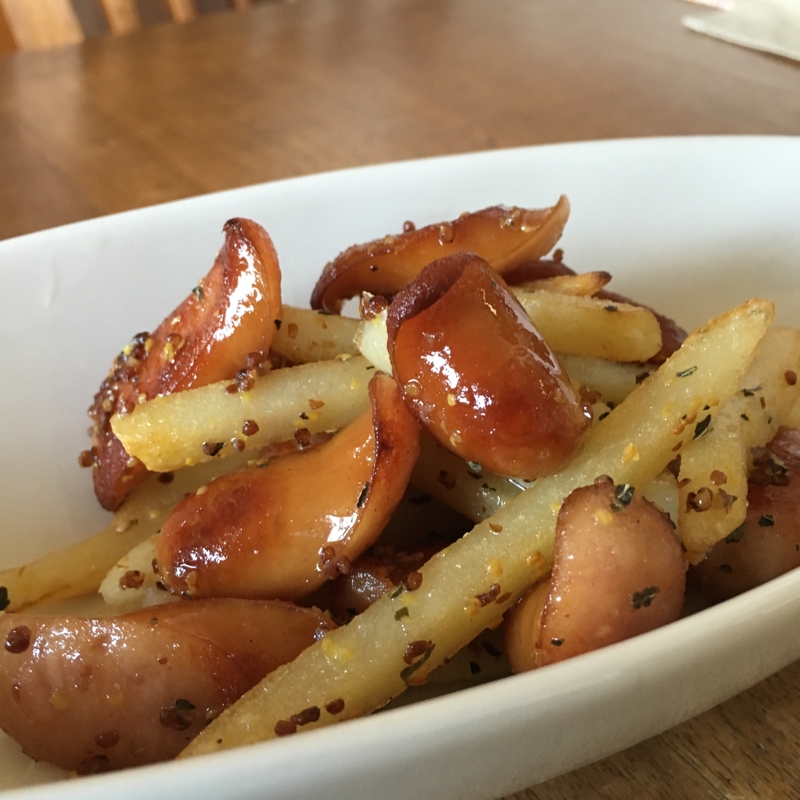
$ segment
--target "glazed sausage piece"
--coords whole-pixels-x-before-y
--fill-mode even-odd
[[[403,403],[394,380],[380,372],[368,386],[373,407],[323,445],[310,451],[288,456],[217,479],[178,505],[162,528],[158,545],[158,563],[163,582],[174,592],[197,597],[224,596],[299,599],[351,568],[351,562],[375,541],[403,495],[419,451],[419,429]]]
[[[484,468],[505,476],[535,478],[557,472],[571,460],[590,424],[592,411],[578,400],[568,378],[557,359],[501,279],[481,257],[462,252],[433,262],[392,300],[387,317],[388,347],[394,374],[403,391],[405,401],[423,427],[444,446],[469,461],[479,462]]]
[[[527,260],[539,258],[552,249],[560,237],[569,215],[569,203],[563,195],[553,207],[537,210],[496,206],[461,216],[456,220],[434,224],[418,229],[408,222],[403,233],[351,247],[325,266],[311,296],[311,307],[339,314],[344,301],[366,291],[389,298],[417,276],[423,267],[437,259],[461,251],[475,252],[487,260],[500,274]]]
[[[110,420],[114,413],[129,411],[142,400],[235,377],[241,369],[257,370],[260,354],[267,352],[281,314],[280,271],[274,246],[265,230],[249,219],[231,219],[224,226],[225,242],[210,272],[152,334],[139,333],[116,359],[108,376],[103,382],[89,411],[94,424],[91,450],[84,463],[92,462],[95,492],[102,506],[110,510],[117,509],[127,494],[145,477],[146,471],[142,463],[130,458],[110,428]]]
[[[684,599],[686,560],[668,516],[648,501],[637,496],[630,486],[614,486],[610,479],[600,478],[594,485],[574,490],[564,502],[558,515],[552,576],[534,587],[505,618],[506,645],[513,669],[519,672],[550,664],[612,644],[658,627],[678,618]]]
[[[279,665],[289,662],[334,624],[321,612],[274,601],[214,600],[176,603],[145,609],[110,619],[61,618],[23,614],[7,614],[0,618],[0,725],[28,755],[83,774],[145,764],[175,757],[206,724]]]
[[[364,611],[381,597],[403,583],[415,590],[417,580],[422,581],[418,571],[429,559],[444,547],[444,543],[425,545],[411,552],[397,551],[377,554],[370,550],[354,561],[350,571],[326,585],[325,602],[319,601],[321,605],[329,610],[337,621],[343,620]]]
[[[742,526],[712,547],[702,562],[692,569],[692,575],[702,592],[714,601],[727,599],[764,583],[800,565],[800,429],[781,428],[766,448],[758,448],[755,454],[754,467],[749,477],[747,498],[748,508],[746,519]]]

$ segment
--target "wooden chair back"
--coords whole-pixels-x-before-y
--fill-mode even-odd
[[[86,38],[127,33],[138,29],[145,25],[171,21],[182,23],[191,21],[200,14],[231,9],[245,9],[255,4],[256,0],[0,0],[0,54],[21,50],[38,50],[80,42]]]

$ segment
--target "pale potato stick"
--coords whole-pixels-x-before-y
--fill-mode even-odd
[[[531,319],[551,348],[560,352],[598,357],[622,362],[646,361],[661,349],[661,334],[657,319],[649,309],[590,297],[582,297],[545,292],[514,289],[514,293]]]
[[[589,272],[572,275],[560,275],[528,281],[518,284],[516,288],[525,289],[531,291],[540,290],[563,294],[581,296],[592,296],[610,282],[612,276],[606,272]]]
[[[471,465],[439,444],[424,431],[420,439],[421,451],[412,475],[411,483],[474,522],[479,522],[490,517],[530,484],[523,481],[516,481],[482,470],[480,465]]]
[[[647,500],[658,505],[660,509],[666,512],[674,524],[677,525],[678,515],[678,494],[677,479],[669,472],[665,470],[642,489],[641,493]]]
[[[354,336],[358,326],[358,320],[350,318],[284,305],[282,311],[282,321],[274,336],[270,349],[286,358],[293,363],[300,364],[332,359],[341,354],[357,355],[358,352],[354,344]]]
[[[226,381],[157,398],[138,405],[129,415],[112,417],[112,428],[129,454],[138,458],[152,471],[164,472],[235,453],[234,439],[251,449],[292,439],[298,430],[307,429],[311,434],[341,429],[369,406],[367,385],[375,369],[363,357],[357,356],[274,370],[257,379],[252,389],[245,392],[228,393],[226,387],[232,382]],[[259,431],[249,436],[243,434],[243,424],[249,420],[256,422]],[[204,453],[204,444],[213,451],[218,449],[214,456]]]
[[[393,591],[347,625],[327,634],[290,664],[278,669],[215,720],[185,749],[183,756],[212,752],[276,737],[276,725],[305,710],[317,707],[319,719],[303,727],[312,728],[369,713],[402,692],[408,684],[423,681],[425,675],[472,640],[481,630],[498,625],[504,612],[528,586],[545,574],[551,565],[556,515],[564,498],[575,488],[591,483],[598,475],[608,474],[616,481],[642,487],[654,478],[673,457],[677,443],[691,440],[695,427],[681,424],[682,417],[707,405],[713,410],[730,397],[749,364],[754,349],[775,313],[771,302],[753,300],[700,329],[689,337],[682,348],[589,433],[580,455],[562,473],[542,479],[464,537],[434,557],[421,569],[422,583],[418,591]],[[697,367],[689,377],[676,380],[675,373]]]
[[[742,406],[733,397],[714,420],[714,429],[708,436],[691,443],[681,455],[681,481],[686,482],[679,488],[678,521],[680,534],[690,562],[695,564],[702,560],[707,549],[730,533],[745,520],[747,506],[747,446],[738,409]],[[702,514],[694,511],[690,503],[703,509]]]
[[[359,352],[377,368],[391,375],[393,371],[387,348],[388,337],[386,325],[387,311],[386,309],[369,320],[364,320],[359,324],[354,341]]]
[[[105,529],[83,540],[48,554],[26,565],[0,571],[0,586],[5,587],[9,601],[8,611],[20,611],[38,603],[76,597],[96,591],[107,572],[131,549],[157,532],[172,509],[185,496],[224,472],[244,466],[246,459],[239,453],[236,458],[224,462],[216,462],[177,472],[170,483],[162,483],[154,475],[133,491]]]
[[[480,469],[480,465],[470,464],[448,450],[423,432],[421,439],[421,453],[413,472],[411,482],[415,486],[474,522],[479,522],[491,517],[521,492],[533,486],[535,482],[503,477]],[[678,518],[678,497],[676,480],[671,474],[663,473],[645,486],[642,492],[648,499],[658,504],[676,523]]]
[[[563,353],[557,353],[558,357],[574,384],[582,385],[591,390],[599,392],[603,401],[617,405],[637,386],[637,380],[643,379],[650,371],[640,364],[618,362],[590,356],[580,356]]]
[[[100,584],[99,591],[106,605],[118,612],[169,600],[174,598],[167,590],[158,588],[159,577],[153,568],[153,563],[157,556],[157,535],[153,535],[138,544],[121,558],[108,572]]]
[[[748,477],[752,464],[752,448],[767,444],[775,435],[797,402],[800,392],[797,375],[800,371],[800,331],[789,328],[773,327],[766,334],[738,392],[728,402],[717,416],[712,429],[681,451],[679,519],[679,529],[690,560],[697,563],[709,548],[736,529],[746,518]]]

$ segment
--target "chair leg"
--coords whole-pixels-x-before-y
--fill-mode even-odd
[[[167,0],[168,5],[174,21],[179,22],[187,22],[197,17],[197,8],[194,0]]]
[[[85,37],[69,0],[39,0],[35,2],[28,0],[0,0],[0,6],[17,46],[23,50],[34,50],[81,42]]]
[[[105,13],[110,29],[113,34],[124,34],[141,28],[142,24],[141,19],[136,6],[135,0],[101,0],[101,4]]]
[[[1,3],[0,6],[0,55],[4,55],[13,52],[17,49],[17,45],[13,33],[7,20]]]

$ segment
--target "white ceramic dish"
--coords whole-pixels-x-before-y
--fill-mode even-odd
[[[269,228],[282,258],[286,302],[304,304],[321,265],[345,246],[398,230],[406,218],[424,224],[495,203],[542,206],[566,192],[574,209],[562,242],[568,263],[579,270],[606,269],[616,276],[612,288],[651,303],[690,327],[754,294],[775,298],[780,322],[800,321],[800,138],[697,138],[634,140],[517,149],[364,168],[263,185],[140,210],[0,242],[0,381],[0,436],[4,454],[0,567],[21,563],[102,526],[104,517],[93,502],[87,474],[76,468],[76,454],[86,445],[86,405],[117,350],[134,332],[156,325],[210,266],[221,241],[220,226],[230,216],[250,216]],[[6,798],[139,798],[153,792],[198,800],[307,798],[490,798],[528,786],[640,741],[716,704],[800,657],[800,575],[797,571],[741,597],[654,632],[564,664],[308,734],[198,760],[10,791]],[[0,772],[6,787],[47,779],[53,773],[33,768],[5,742],[0,750]]]

